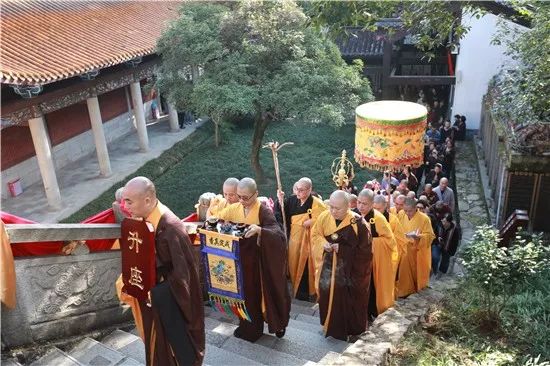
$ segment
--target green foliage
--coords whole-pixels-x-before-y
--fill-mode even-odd
[[[276,120],[293,119],[299,122],[312,122],[342,125],[352,114],[357,105],[372,100],[372,95],[367,78],[362,78],[362,69],[359,64],[347,66],[333,42],[312,28],[307,26],[308,18],[294,1],[283,1],[241,1],[230,7],[209,3],[183,3],[180,16],[161,37],[158,44],[158,51],[162,57],[162,64],[158,71],[161,87],[178,106],[184,105],[200,114],[211,116],[216,124],[237,115],[251,113],[255,115],[256,130],[253,136],[252,159],[256,173],[260,172],[258,156],[264,132],[269,122]],[[192,71],[197,68],[201,70],[200,76]],[[202,31],[192,31],[193,27]]]
[[[463,255],[469,281],[476,284],[482,291],[479,296],[482,296],[486,319],[497,321],[510,296],[517,294],[519,288],[523,287],[530,280],[539,275],[549,267],[548,249],[542,243],[540,235],[529,235],[525,233],[518,234],[515,240],[511,243],[509,248],[498,246],[499,239],[497,231],[489,226],[482,226],[477,229],[469,246],[464,250]]]
[[[205,192],[220,192],[224,179],[233,176],[238,178],[252,176],[253,172],[248,165],[248,155],[251,137],[253,132],[250,126],[232,128],[225,131],[228,141],[216,149],[213,144],[212,125],[205,125],[190,136],[163,153],[160,157],[149,162],[76,213],[63,221],[68,222],[78,222],[96,213],[111,207],[115,190],[123,185],[130,178],[140,175],[146,176],[154,181],[160,200],[174,211],[179,217],[184,217],[193,212],[199,196]],[[355,125],[347,124],[338,129],[324,125],[311,125],[290,121],[272,123],[265,133],[268,140],[293,141],[295,145],[284,148],[279,154],[280,168],[283,187],[286,192],[291,192],[293,183],[305,175],[313,180],[315,190],[327,198],[334,188],[330,168],[333,159],[339,157],[342,149],[353,151],[354,145]],[[259,185],[260,195],[275,197],[276,187],[270,150],[264,149],[260,153],[261,162],[269,171],[266,182]],[[358,186],[376,177],[380,180],[380,174],[366,169],[357,169],[355,181]]]
[[[493,111],[495,116],[505,121],[524,123],[531,123],[550,122],[550,3],[539,1],[531,4],[534,9],[532,13],[532,29],[524,32],[519,32],[506,22],[500,22],[500,30],[494,42],[499,44],[503,40],[508,49],[508,54],[514,59],[518,61],[518,65],[506,71],[495,81],[499,90],[498,99]]]

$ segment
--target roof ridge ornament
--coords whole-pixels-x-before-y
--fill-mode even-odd
[[[138,57],[133,58],[125,62],[125,65],[128,67],[134,68],[141,63],[143,58],[142,56],[138,56]]]
[[[43,86],[39,84],[37,85],[11,85],[11,86],[16,94],[20,95],[22,98],[26,99],[30,99],[37,96],[39,94],[43,91]]]

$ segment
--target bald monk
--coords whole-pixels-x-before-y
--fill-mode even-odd
[[[369,307],[368,311],[371,319],[382,313],[389,308],[393,306],[395,297],[394,288],[398,262],[398,254],[397,245],[389,224],[387,220],[382,213],[374,209],[374,192],[369,189],[365,189],[359,192],[357,206],[361,215],[370,226],[370,230],[372,237],[372,250],[373,254],[371,284],[369,298]]]
[[[389,212],[395,215],[402,211],[405,200],[407,198],[405,195],[399,194],[394,200],[394,207],[391,207]]]
[[[401,262],[400,275],[398,281],[398,296],[403,297],[419,291],[428,286],[431,267],[431,244],[435,237],[431,224],[430,218],[425,214],[416,209],[416,200],[411,198],[406,198],[403,209],[399,214],[399,219],[404,229],[408,244],[407,249],[407,253]]]
[[[311,179],[304,177],[297,181],[295,185],[296,194],[285,199],[282,191],[278,192],[279,201],[284,200],[288,240],[288,254],[289,272],[293,291],[292,295],[298,299],[309,301],[315,297],[315,263],[314,265],[311,237],[311,229],[320,214],[327,209],[320,199],[312,195],[312,183]],[[277,204],[276,216],[280,224],[283,224],[281,209]]]
[[[204,314],[198,268],[198,264],[193,254],[190,240],[180,219],[157,199],[154,185],[147,177],[135,177],[126,184],[122,193],[126,208],[134,218],[143,219],[152,224],[155,230],[155,248],[157,283],[150,291],[150,302],[138,300],[127,294],[119,293],[120,298],[131,305],[137,328],[145,342],[147,365],[201,365],[204,356],[205,344]]]
[[[331,336],[338,339],[347,340],[351,336],[359,335],[367,329],[367,313],[370,279],[372,268],[372,244],[367,224],[357,214],[350,212],[348,193],[341,191],[336,191],[331,194],[329,202],[329,210],[321,213],[312,230],[312,236],[316,261],[316,278],[318,285],[320,320],[324,328],[325,336]]]
[[[397,263],[397,270],[395,280],[395,288],[394,293],[396,299],[398,296],[398,280],[401,269],[401,262],[405,255],[407,251],[407,247],[408,243],[405,233],[397,215],[393,214],[388,211],[388,203],[386,197],[382,195],[378,195],[374,197],[374,201],[373,206],[375,210],[381,212],[388,221],[393,234],[396,241],[398,254]]]
[[[226,207],[234,203],[238,203],[237,188],[239,181],[237,178],[230,178],[226,179],[222,187],[222,191],[223,195],[218,195],[213,198],[210,203],[210,206],[207,211],[206,216],[208,218],[213,217],[217,217],[218,213]]]
[[[278,338],[282,338],[289,321],[291,303],[287,283],[287,250],[285,236],[272,211],[258,200],[258,192],[256,182],[250,178],[243,178],[238,184],[237,189],[238,203],[231,204],[218,213],[219,219],[230,222],[249,225],[243,239],[240,240],[240,255],[243,274],[245,304],[252,321],[241,320],[238,327],[234,332],[234,336],[251,342],[258,340],[263,335],[264,319],[267,323],[269,333],[275,333]]]

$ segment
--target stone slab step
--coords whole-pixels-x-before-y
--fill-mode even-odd
[[[318,304],[313,302],[304,301],[304,300],[293,299],[291,302],[292,306],[296,305],[304,307],[317,308],[318,308]]]
[[[128,357],[122,361],[115,366],[145,366],[145,364],[143,363],[141,363],[132,358]]]
[[[328,352],[322,359],[317,362],[318,365],[332,365],[341,355],[341,354],[334,352]]]
[[[17,360],[13,359],[7,359],[5,360],[1,360],[0,364],[3,366],[22,366]]]
[[[53,366],[51,365],[60,366],[84,366],[79,361],[59,349],[54,347],[54,348],[37,360],[32,363],[31,362],[31,366]]]
[[[126,358],[124,354],[113,349],[91,338],[87,337],[77,344],[68,354],[82,364],[89,365],[114,366]]]
[[[322,327],[318,321],[316,324],[312,324],[308,322],[303,322],[299,320],[291,319],[289,321],[289,327],[302,330],[313,333],[314,334],[323,335],[323,331]]]
[[[313,316],[318,314],[318,305],[316,304],[312,307],[308,306],[304,306],[296,304],[292,304],[291,309],[291,315],[294,314],[303,314]]]
[[[291,319],[293,319],[306,323],[307,323],[321,327],[319,316],[313,316],[302,314],[294,314],[297,315]]]
[[[297,357],[293,355],[278,351],[264,346],[258,343],[253,343],[234,337],[229,337],[223,344],[221,348],[228,351],[241,355],[265,365],[279,365],[283,366],[290,365],[288,366],[295,365],[296,366],[305,364],[308,360]]]
[[[251,359],[242,356],[207,343],[205,353],[204,363],[212,365],[243,366],[257,366],[262,364]]]
[[[275,350],[292,355],[305,360],[316,362],[323,358],[330,351],[312,346],[308,344],[300,343],[287,339],[286,336],[280,339],[270,335],[263,335],[256,343]]]
[[[141,338],[131,333],[126,332],[121,330],[116,330],[101,340],[101,343],[117,351],[134,360],[140,364],[146,364],[145,347]]]

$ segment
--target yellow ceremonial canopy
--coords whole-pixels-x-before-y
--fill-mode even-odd
[[[423,140],[426,128],[427,110],[424,106],[416,103],[400,101],[377,101],[364,104],[356,108],[355,160],[360,166],[381,171],[388,169],[393,170],[399,170],[408,165],[416,167],[423,163],[424,144]]]

